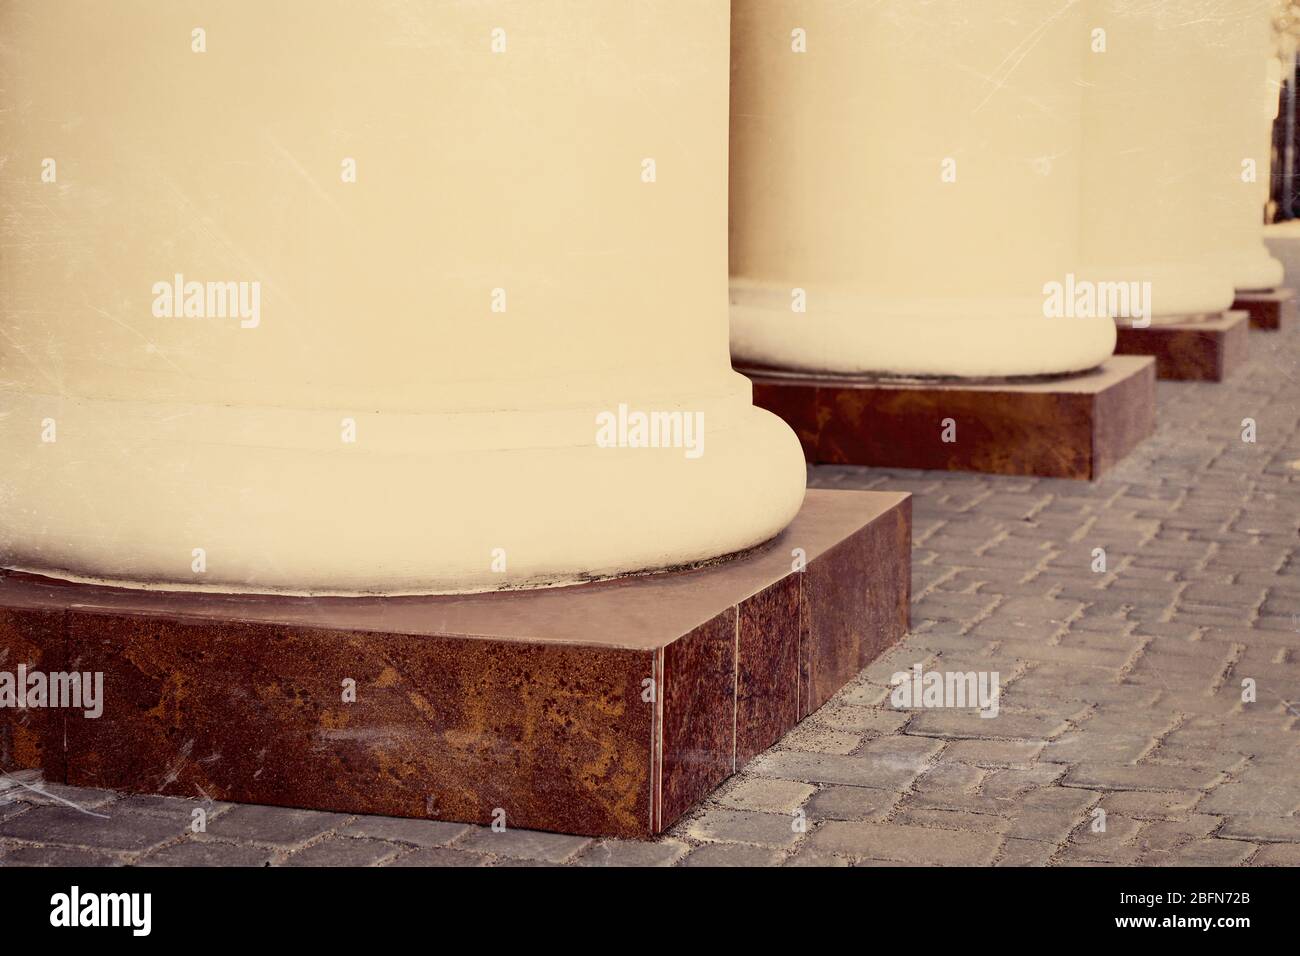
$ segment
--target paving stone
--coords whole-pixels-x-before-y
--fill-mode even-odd
[[[1137,866],[1142,856],[1142,850],[1137,846],[1118,843],[1113,841],[1108,843],[1100,842],[1077,843],[1071,842],[1061,849],[1053,860],[1056,865],[1072,865],[1082,862],[1092,862],[1118,866]]]
[[[845,868],[851,865],[848,858],[824,852],[805,843],[792,855],[785,860],[783,865],[789,867],[830,867]]]
[[[347,815],[295,809],[250,805],[239,805],[217,817],[207,825],[206,836],[231,841],[246,841],[286,847],[299,845],[343,825],[350,819]]]
[[[1246,862],[1259,849],[1256,844],[1238,841],[1209,838],[1195,841],[1172,851],[1153,851],[1144,855],[1141,860],[1142,865],[1199,866],[1235,866]]]
[[[871,788],[831,785],[821,789],[809,801],[806,810],[809,820],[829,819],[859,821],[885,819],[901,796],[898,792]]]
[[[929,792],[939,790],[974,790],[986,776],[986,771],[972,765],[948,760],[939,760],[928,768],[913,784],[913,788],[920,792]]]
[[[1256,855],[1250,859],[1250,865],[1255,866],[1267,866],[1300,867],[1300,844],[1294,843],[1286,844],[1270,844],[1262,847]]]
[[[991,771],[985,776],[980,789],[983,794],[996,798],[1013,798],[1021,794],[1041,789],[1057,781],[1063,775],[1063,768],[1052,764],[1041,764],[1030,767]]]
[[[1057,848],[1053,843],[1021,839],[1007,839],[1003,846],[996,864],[1001,867],[1038,867],[1047,865]]]
[[[1003,817],[987,814],[961,810],[917,807],[906,807],[899,812],[889,821],[896,824],[921,826],[926,828],[959,830],[986,833],[1002,833],[1007,829],[1008,821]]]
[[[794,781],[758,777],[748,778],[742,777],[724,789],[715,799],[720,805],[734,809],[786,814],[791,814],[804,803],[816,790],[814,786]]]
[[[680,865],[695,867],[755,867],[780,865],[785,858],[781,850],[750,845],[713,843],[699,847],[692,851],[681,861]]]
[[[1071,768],[1062,780],[1064,786],[1085,787],[1118,790],[1165,790],[1208,789],[1224,779],[1223,773],[1178,765],[1150,765],[1081,764]]]
[[[0,858],[0,867],[24,867],[28,866],[51,867],[112,867],[124,865],[125,859],[121,856],[79,848],[58,846],[9,846]]]
[[[935,865],[986,865],[992,862],[1002,842],[1001,838],[995,835],[883,823],[829,821],[820,825],[810,836],[812,846],[822,851],[851,857]]]
[[[19,782],[15,781],[10,792],[18,799],[36,806],[72,806],[84,809],[98,809],[118,799],[119,795],[110,791],[90,788],[76,787],[36,780]]]
[[[472,829],[466,824],[393,817],[361,816],[344,826],[338,831],[341,836],[359,837],[424,847],[444,846]]]
[[[658,842],[619,840],[609,839],[595,844],[580,854],[573,862],[582,866],[617,866],[621,867],[670,866],[682,858],[690,849],[689,844],[673,839],[662,840]]]
[[[980,739],[967,739],[952,741],[944,751],[944,758],[983,767],[999,767],[1031,763],[1044,749],[1045,743],[1041,741],[998,740]]]
[[[1057,810],[1022,810],[1012,815],[1010,824],[1005,830],[1006,836],[1010,839],[1037,841],[1058,844],[1064,843],[1075,828],[1081,818],[1081,813]]]
[[[492,859],[486,855],[439,847],[421,848],[397,857],[382,865],[397,867],[470,867],[487,866]]]
[[[486,827],[475,827],[455,844],[455,849],[487,854],[502,857],[549,862],[564,862],[574,857],[592,842],[590,838],[510,828],[498,832]]]
[[[16,816],[31,809],[31,805],[23,802],[16,801],[6,804],[0,804],[0,822]]]
[[[966,738],[1011,738],[1033,740],[1045,740],[1064,732],[1069,726],[1068,722],[1052,715],[1008,712],[1004,707],[995,718],[982,718],[977,711],[949,709],[923,711],[917,714],[907,727],[907,734],[961,739]]]
[[[340,836],[334,835],[293,853],[281,864],[287,866],[372,866],[394,857],[406,850],[405,846],[378,840]]]
[[[708,809],[685,824],[684,833],[692,839],[698,841],[747,843],[784,848],[793,845],[801,834],[793,828],[796,821],[794,815],[718,809]]]
[[[1206,814],[1192,814],[1182,819],[1174,820],[1161,820],[1149,822],[1143,826],[1138,841],[1141,846],[1148,850],[1170,850],[1187,843],[1210,836],[1222,823],[1222,818]]]
[[[838,754],[844,755],[854,752],[862,742],[863,735],[836,730],[819,724],[817,718],[811,718],[790,732],[782,741],[782,747],[815,753]]]
[[[850,705],[839,705],[831,704],[819,714],[827,725],[833,728],[845,731],[861,733],[895,733],[910,719],[910,713]]]
[[[750,772],[754,774],[817,783],[842,784],[891,790],[905,789],[927,765],[924,760],[888,756],[875,759],[861,756],[824,755],[789,751],[773,750],[757,758],[751,765]],[[940,745],[932,743],[930,752],[937,752]]]
[[[265,847],[248,844],[238,844],[207,840],[187,840],[152,851],[135,862],[137,866],[202,866],[257,867],[268,865],[274,857],[274,851]]]
[[[1300,843],[1300,816],[1280,817],[1256,815],[1248,816],[1230,816],[1216,835],[1222,839],[1243,840],[1257,842]]]
[[[61,806],[38,806],[25,813],[0,823],[0,839],[6,839],[119,851],[144,851],[187,833],[187,823],[128,813],[111,813],[105,817]]]
[[[113,803],[114,812],[121,811],[147,814],[184,819],[188,825],[193,819],[193,810],[200,809],[204,811],[209,822],[218,815],[233,808],[233,804],[220,802],[165,796],[134,794],[124,796]]]

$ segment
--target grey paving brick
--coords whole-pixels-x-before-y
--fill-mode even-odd
[[[935,865],[984,865],[992,863],[1002,842],[1001,837],[996,835],[884,823],[829,821],[820,825],[810,836],[812,846],[822,851],[851,857]]]
[[[340,828],[338,832],[341,836],[359,837],[424,847],[444,846],[472,829],[466,824],[395,817],[362,816]]]
[[[1021,839],[1007,839],[1001,849],[996,865],[1002,867],[1037,867],[1046,866],[1057,849],[1055,843]]]
[[[843,784],[892,790],[899,790],[907,787],[926,765],[925,761],[915,758],[886,756],[878,758],[858,756],[824,755],[778,750],[773,750],[756,759],[749,770],[754,774],[817,783]],[[939,749],[936,743],[932,748],[935,753]]]
[[[795,830],[796,818],[790,814],[781,814],[719,809],[708,809],[685,824],[683,831],[693,840],[702,841],[748,843],[782,848],[792,846],[801,834]]]
[[[334,835],[292,853],[281,864],[287,866],[373,866],[397,856],[408,848],[402,845],[379,840]]]
[[[431,848],[421,848],[397,857],[382,865],[401,867],[471,867],[486,866],[491,862],[491,858],[483,854],[473,853],[448,848],[435,847]]]
[[[263,846],[230,843],[208,840],[187,840],[150,852],[135,862],[138,866],[189,866],[258,867],[268,865],[274,857],[274,851]]]
[[[111,804],[105,811],[107,815],[101,816],[61,806],[41,806],[0,823],[0,839],[7,839],[118,851],[143,851],[184,835],[187,823],[128,813],[111,813]]]
[[[832,819],[839,820],[883,820],[901,797],[901,793],[882,789],[834,785],[821,788],[808,802],[806,812],[810,820]]]
[[[680,860],[690,849],[689,844],[673,839],[666,839],[655,842],[610,839],[597,842],[580,854],[574,861],[576,865],[585,866],[648,867],[670,866]]]
[[[695,867],[752,867],[780,865],[784,859],[784,853],[776,849],[749,845],[716,843],[702,846],[695,849],[681,861],[679,865]]]
[[[1256,842],[1300,843],[1300,816],[1283,817],[1256,815],[1243,815],[1241,816],[1230,816],[1216,835],[1220,838]]]
[[[1207,789],[1223,781],[1224,775],[1217,771],[1177,765],[1147,764],[1143,765],[1089,764],[1072,766],[1061,782],[1066,786],[1097,788],[1116,790],[1166,790]]]
[[[126,858],[122,855],[73,847],[55,846],[8,846],[0,857],[0,867],[25,867],[29,866],[50,867],[113,867],[125,865]]]
[[[592,842],[590,838],[509,828],[496,832],[487,827],[476,827],[455,843],[455,849],[517,859],[562,863],[574,857]]]
[[[817,789],[809,784],[786,780],[757,777],[740,777],[722,789],[713,800],[717,803],[730,809],[756,811],[790,815],[804,803]]]
[[[208,836],[229,841],[244,841],[289,847],[305,843],[313,838],[344,825],[350,819],[347,815],[295,809],[249,805],[240,805],[222,814],[208,824],[206,832]]]

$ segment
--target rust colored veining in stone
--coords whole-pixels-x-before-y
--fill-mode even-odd
[[[736,715],[736,762],[739,767],[777,741],[799,721],[799,701],[800,605],[803,575],[796,572],[741,605],[737,635]]]
[[[1230,311],[1203,321],[1149,326],[1145,328],[1121,327],[1117,329],[1116,354],[1150,356],[1155,358],[1157,379],[1178,380],[1222,381],[1246,360],[1249,323],[1246,311]]]
[[[1154,359],[1114,355],[1099,369],[1054,381],[972,384],[834,380],[748,373],[754,384],[754,402],[782,417],[798,434],[809,462],[962,471],[1086,479],[1096,478],[1154,430]],[[943,441],[945,422],[952,419],[956,441]]]
[[[77,711],[0,711],[0,750],[11,767],[43,767],[46,779],[75,785],[337,811],[488,823],[503,816],[507,826],[594,835],[646,837],[672,824],[740,766],[795,725],[810,699],[824,700],[906,629],[910,573],[910,499],[905,494],[814,490],[793,523],[768,545],[713,567],[545,591],[416,598],[311,598],[132,591],[63,582],[11,572],[0,572],[0,664],[104,673],[104,714],[90,720]]]
[[[1295,289],[1287,287],[1257,292],[1238,292],[1232,308],[1249,312],[1250,328],[1268,331],[1277,331],[1294,323],[1296,314]]]
[[[885,521],[876,522],[859,535],[841,542],[834,551],[835,561],[809,567],[803,578],[800,619],[803,684],[800,719],[822,706],[843,685],[906,633],[910,619],[910,560],[882,562],[881,556],[896,555],[911,545],[911,504],[910,499]]]
[[[734,744],[736,649],[736,608],[731,609],[668,645],[665,650],[662,800],[659,829],[664,829],[704,798],[734,771]]]
[[[63,732],[66,715],[63,710],[46,707],[0,707],[0,770],[42,769],[54,779],[62,779],[64,773]],[[17,677],[20,665],[26,666],[26,673],[64,671],[64,616],[62,610],[30,609],[15,609],[0,607],[0,669]]]
[[[102,719],[69,721],[68,782],[75,785],[178,795],[208,794],[216,799],[352,812],[490,823],[500,810],[507,824],[578,832],[643,833],[648,824],[650,767],[645,745],[651,734],[652,707],[641,700],[641,681],[650,674],[650,652],[614,648],[316,630],[232,623],[223,626],[132,617],[75,615],[69,632],[75,667],[104,671],[110,709]],[[355,701],[344,700],[346,681],[355,682]]]

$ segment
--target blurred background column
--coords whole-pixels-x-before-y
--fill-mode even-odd
[[[828,3],[821,0],[735,0],[732,5],[731,273],[733,358],[738,365],[863,374],[992,377],[1072,372],[1096,366],[1111,354],[1116,336],[1111,317],[1045,317],[1046,285],[1066,283],[1080,260],[1081,69],[1088,38],[1081,5],[1055,0]]]
[[[1208,225],[1219,244],[1206,261],[1212,268],[1227,270],[1238,292],[1269,290],[1282,285],[1283,266],[1265,249],[1263,227],[1270,189],[1273,123],[1278,111],[1278,94],[1281,71],[1272,24],[1273,0],[1227,0],[1212,5],[1203,13],[1214,27],[1216,39],[1201,58],[1204,117],[1215,133],[1210,154],[1217,172],[1209,188],[1198,196]]]
[[[1084,58],[1082,213],[1084,272],[1093,281],[1150,283],[1151,318],[1157,323],[1222,312],[1233,304],[1235,273],[1223,262],[1206,263],[1220,244],[1213,218],[1205,216],[1204,202],[1222,193],[1223,174],[1219,144],[1225,128],[1234,127],[1247,104],[1233,103],[1216,93],[1224,77],[1205,66],[1224,40],[1220,0],[1138,3],[1131,0],[1089,0],[1086,6],[1088,52]]]

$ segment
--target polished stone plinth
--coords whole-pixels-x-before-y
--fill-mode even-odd
[[[1249,317],[1245,311],[1229,311],[1220,314],[1178,323],[1151,325],[1144,328],[1120,327],[1117,331],[1116,354],[1155,357],[1157,378],[1164,380],[1222,381],[1246,360],[1248,346]]]
[[[754,383],[754,402],[782,417],[798,434],[809,462],[1089,479],[1099,477],[1153,431],[1155,414],[1155,360],[1141,356],[1113,356],[1097,369],[1070,376],[1028,381],[977,382],[835,378],[742,369]]]
[[[906,494],[813,490],[793,523],[774,540],[744,555],[695,569],[553,589],[475,595],[391,598],[322,598],[158,592],[88,586],[9,572],[0,579],[0,668],[103,673],[104,714],[88,719],[80,710],[0,709],[0,756],[7,768],[42,766],[48,778],[76,785],[358,813],[421,817],[596,835],[645,836],[660,832],[827,699],[907,630],[909,612],[911,512]]]
[[[1276,331],[1288,326],[1295,321],[1296,311],[1295,290],[1289,286],[1276,289],[1257,292],[1238,292],[1233,305],[1234,310],[1248,311],[1251,328],[1269,331]]]

